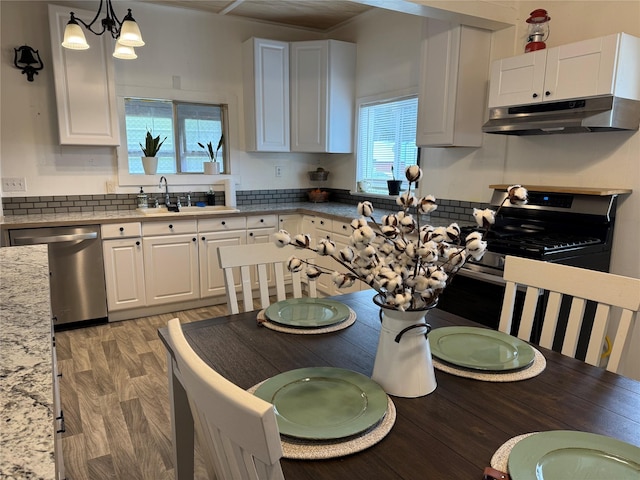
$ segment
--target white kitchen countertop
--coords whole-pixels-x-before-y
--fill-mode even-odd
[[[49,271],[46,245],[0,248],[0,365],[2,376],[0,387],[0,479],[55,479],[52,368],[51,313],[49,296]]]

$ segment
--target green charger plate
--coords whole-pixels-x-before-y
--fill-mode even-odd
[[[284,300],[270,305],[265,309],[265,316],[271,321],[283,325],[301,328],[317,328],[329,326],[346,320],[350,314],[349,308],[345,305],[337,301],[319,298],[306,298],[301,298]]]
[[[600,480],[605,479],[628,480],[640,478],[640,448],[610,437],[585,432],[569,431],[550,431],[537,433],[523,439],[514,446],[509,455],[508,464],[509,472],[513,480]]]
[[[524,341],[505,333],[488,329],[475,327],[443,327],[432,330],[429,334],[430,346],[433,356],[448,363],[465,368],[484,371],[510,371],[524,368],[530,365],[535,359],[535,353],[532,347]]]
[[[387,411],[387,396],[382,387],[368,377],[356,372],[344,369],[328,367],[298,369],[282,373],[267,380],[258,387],[254,394],[274,405],[279,429],[281,434],[304,439],[323,440],[343,438],[363,432],[380,421]]]

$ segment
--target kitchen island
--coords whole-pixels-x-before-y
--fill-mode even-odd
[[[2,426],[0,430],[0,478],[13,479],[33,478],[46,479],[56,479],[54,440],[53,366],[49,288],[49,272],[46,244],[37,246],[0,248],[0,363],[2,371],[2,383],[0,387]]]

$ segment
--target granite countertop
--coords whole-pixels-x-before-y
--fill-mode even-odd
[[[49,271],[46,245],[0,248],[0,366],[2,373],[2,381],[0,387],[0,411],[2,415],[0,433],[0,478],[15,479],[35,478],[42,479],[55,479],[53,408],[51,314],[49,296]]]
[[[333,202],[320,203],[304,202],[289,202],[285,203],[271,203],[237,206],[238,212],[226,212],[222,214],[184,214],[152,216],[146,215],[136,210],[83,212],[48,214],[8,215],[0,222],[0,229],[5,230],[16,228],[30,228],[54,226],[100,224],[116,223],[126,221],[162,221],[168,218],[192,219],[219,216],[224,215],[225,217],[240,216],[255,214],[292,214],[297,213],[314,215],[319,214],[331,217],[338,220],[350,220],[358,217],[355,205]],[[432,221],[434,226],[447,225],[454,221],[444,217],[435,217],[423,216],[427,222]],[[374,217],[378,222],[383,215],[395,213],[400,209],[392,210],[374,209]],[[462,225],[466,222],[458,222]]]

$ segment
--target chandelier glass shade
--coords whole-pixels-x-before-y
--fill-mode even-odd
[[[100,5],[96,14],[90,23],[85,23],[82,19],[75,17],[74,11],[70,13],[70,19],[65,29],[62,46],[69,49],[78,50],[85,50],[90,48],[83,31],[82,26],[92,33],[99,36],[107,31],[116,42],[113,56],[122,59],[133,59],[137,58],[133,47],[140,47],[145,45],[139,28],[129,9],[127,15],[120,21],[115,14],[111,0],[100,0]],[[105,15],[98,23],[101,14]]]

